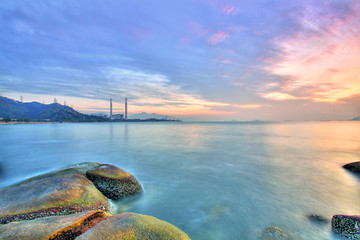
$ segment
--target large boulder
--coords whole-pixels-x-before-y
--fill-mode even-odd
[[[356,173],[360,174],[360,162],[351,162],[353,163],[349,163],[343,166],[343,168],[344,168],[355,173]]]
[[[360,216],[358,215],[334,215],[332,218],[332,223],[331,221],[332,227],[332,231],[333,231],[335,235],[345,238],[354,239],[360,239]]]
[[[142,191],[142,187],[140,183],[133,175],[122,169],[112,165],[104,164],[97,167],[91,169],[86,172],[86,177],[93,182],[96,187],[107,197],[114,200],[117,200],[123,197],[130,196],[134,195]]]
[[[102,211],[85,211],[87,212],[78,213],[65,216],[54,216],[41,218],[29,221],[14,222],[2,225],[0,225],[0,239],[15,240],[21,239],[36,240],[59,239],[74,239],[100,222],[111,215]]]
[[[100,239],[104,240],[117,239],[119,240],[124,239],[136,239],[177,240],[189,240],[188,235],[176,227],[164,221],[158,219],[154,217],[133,213],[123,213],[118,215],[110,217],[107,219],[101,222],[77,238],[77,240],[96,240]]]
[[[55,175],[44,178],[28,181],[4,188],[0,190],[0,223],[2,224],[14,221],[27,220],[54,215],[63,215],[90,210],[109,210],[109,200],[97,190],[93,183],[80,174],[66,174],[62,175]]]

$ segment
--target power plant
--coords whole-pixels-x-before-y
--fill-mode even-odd
[[[125,118],[127,121],[127,98],[125,98]]]
[[[125,120],[123,119],[127,120],[127,98],[125,98],[125,114],[113,114],[113,110],[112,99],[110,99],[110,119],[113,120]]]
[[[110,118],[112,118],[112,99],[110,99]]]

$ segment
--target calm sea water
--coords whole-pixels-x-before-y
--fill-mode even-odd
[[[330,225],[315,225],[305,217],[310,214],[319,214],[330,219],[335,214],[360,214],[360,178],[344,170],[341,166],[347,163],[360,160],[360,122],[308,122],[302,123],[249,124],[237,123],[124,123],[0,125],[0,161],[1,167],[0,188],[32,176],[72,164],[87,161],[93,161],[114,164],[134,174],[143,184],[145,191],[142,196],[132,201],[116,203],[119,212],[128,211],[151,215],[174,224],[186,232],[193,239],[209,240],[214,239],[256,239],[262,230],[271,225],[276,225],[287,231],[291,235],[305,239],[335,239],[331,234]]]

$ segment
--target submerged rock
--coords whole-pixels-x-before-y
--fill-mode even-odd
[[[307,218],[312,222],[318,224],[327,224],[331,221],[330,220],[320,215],[314,214],[307,216]]]
[[[270,226],[262,231],[259,239],[262,240],[288,240],[292,239],[285,231],[280,228],[276,226]]]
[[[100,222],[111,215],[102,211],[88,211],[86,212],[73,214],[65,216],[54,216],[41,218],[29,221],[14,222],[4,225],[0,225],[0,239],[15,240],[21,239],[36,240],[59,239],[74,239]]]
[[[332,231],[338,236],[351,239],[360,239],[360,216],[358,215],[334,215],[331,222],[332,224]]]
[[[94,227],[77,238],[77,240],[96,240],[100,239],[104,240],[117,239],[135,239],[168,240],[188,240],[190,239],[187,234],[182,231],[178,228],[171,224],[153,217],[134,213],[123,213],[118,215],[110,217],[107,219],[101,222]]]
[[[122,169],[112,165],[104,164],[89,170],[86,173],[86,177],[93,182],[96,187],[107,197],[114,200],[117,200],[123,197],[130,196],[134,195],[142,191],[142,187],[140,183],[133,175]]]
[[[344,168],[355,173],[356,173],[360,174],[360,162],[351,162],[353,163],[349,163],[343,166],[343,168]]]
[[[89,210],[103,210],[107,211],[109,208],[109,201],[104,195],[100,193],[92,183],[81,174],[67,174],[63,175],[55,175],[45,178],[28,181],[0,189],[0,224],[8,223],[13,221],[28,220],[55,215],[67,215],[73,213]]]

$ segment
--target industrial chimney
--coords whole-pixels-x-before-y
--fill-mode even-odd
[[[125,118],[127,121],[127,98],[125,98]]]
[[[110,118],[112,118],[112,99],[110,99]]]

